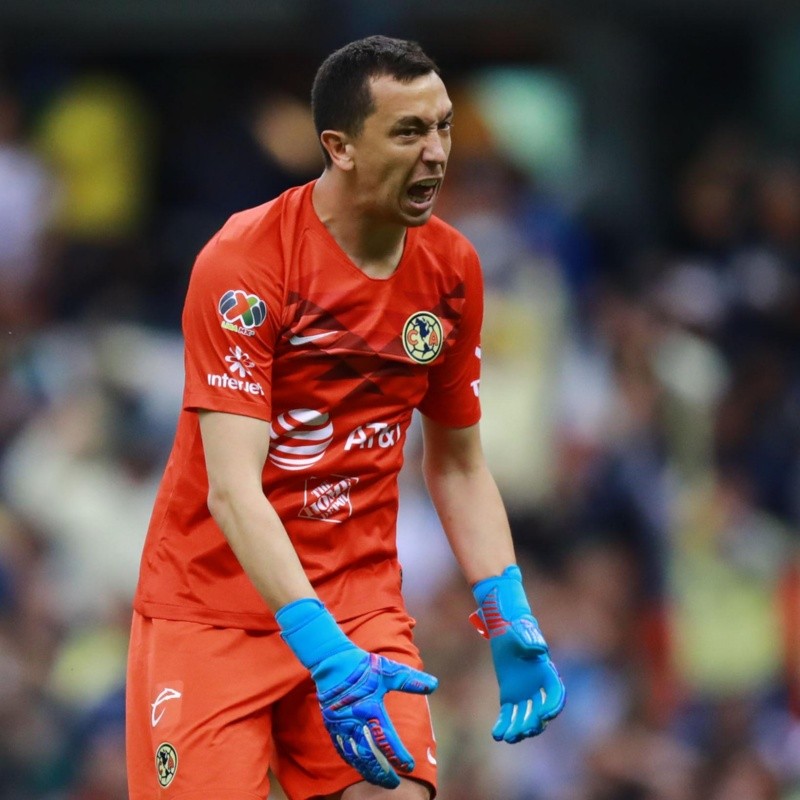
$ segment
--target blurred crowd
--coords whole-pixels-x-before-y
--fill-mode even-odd
[[[438,213],[470,237],[483,259],[487,292],[482,388],[484,445],[508,507],[530,598],[568,688],[568,706],[542,737],[510,747],[490,740],[498,700],[488,650],[467,621],[473,598],[454,565],[421,482],[418,428],[408,432],[398,535],[409,603],[427,668],[441,679],[431,702],[439,747],[442,800],[799,800],[800,788],[800,152],[777,152],[755,134],[732,127],[709,128],[670,183],[662,231],[644,244],[615,239],[580,203],[557,195],[503,145],[467,79],[450,87],[457,104],[454,151]],[[266,91],[238,108],[219,107],[165,121],[135,84],[118,74],[76,73],[35,103],[10,82],[0,86],[0,800],[124,800],[124,670],[131,597],[151,504],[172,439],[182,388],[181,299],[194,254],[228,215],[319,175],[321,165],[305,97]]]

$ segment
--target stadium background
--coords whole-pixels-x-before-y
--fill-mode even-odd
[[[455,147],[439,213],[474,239],[487,274],[483,429],[487,451],[508,504],[532,601],[569,689],[568,706],[544,737],[508,748],[489,737],[497,700],[487,651],[466,621],[472,598],[453,568],[415,469],[420,436],[412,429],[402,484],[400,535],[408,595],[428,667],[442,679],[432,704],[438,736],[443,800],[796,800],[800,795],[800,589],[798,550],[800,467],[800,12],[790,0],[615,0],[588,2],[293,0],[105,3],[7,0],[0,5],[0,799],[7,800],[122,800],[125,796],[121,695],[130,595],[153,494],[171,439],[181,388],[180,300],[194,253],[228,215],[320,173],[320,162],[307,114],[308,87],[319,59],[351,38],[376,32],[415,38],[439,61],[456,105]]]

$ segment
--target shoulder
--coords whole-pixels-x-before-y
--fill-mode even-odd
[[[482,284],[482,274],[479,256],[474,246],[466,236],[440,218],[433,216],[426,225],[416,229],[418,237],[417,242],[418,252],[423,252],[435,265],[435,269],[442,274],[454,276],[470,285]]]
[[[477,261],[477,254],[473,245],[465,235],[439,217],[433,216],[420,230],[420,244],[428,251],[446,257],[466,258]]]
[[[189,283],[189,296],[233,290],[241,290],[256,298],[270,298],[273,303],[279,302],[285,281],[287,243],[293,236],[290,229],[297,227],[301,212],[304,187],[295,187],[268,202],[233,214],[200,251],[192,268]]]
[[[266,203],[233,214],[206,246],[225,250],[256,255],[268,248],[280,245],[286,234],[287,228],[294,228],[302,213],[303,200],[309,185],[292,188]]]

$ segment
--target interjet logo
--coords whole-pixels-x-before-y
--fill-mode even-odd
[[[241,347],[237,346],[229,349],[229,355],[225,357],[225,361],[229,364],[228,369],[230,372],[242,378],[251,375],[251,370],[255,363],[250,359],[248,354],[242,351]]]
[[[230,389],[244,392],[251,395],[264,395],[264,390],[259,382],[246,379],[252,376],[251,370],[255,365],[247,353],[243,352],[240,346],[229,348],[229,355],[225,356],[228,370],[234,377],[228,374],[207,374],[207,380],[211,387]]]

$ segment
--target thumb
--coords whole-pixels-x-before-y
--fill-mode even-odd
[[[526,615],[511,621],[511,629],[519,647],[521,647],[523,657],[533,657],[548,653],[548,647],[533,617]]]
[[[427,673],[381,656],[381,672],[384,678],[384,684],[388,690],[397,690],[415,694],[431,694],[438,686],[438,679]]]

